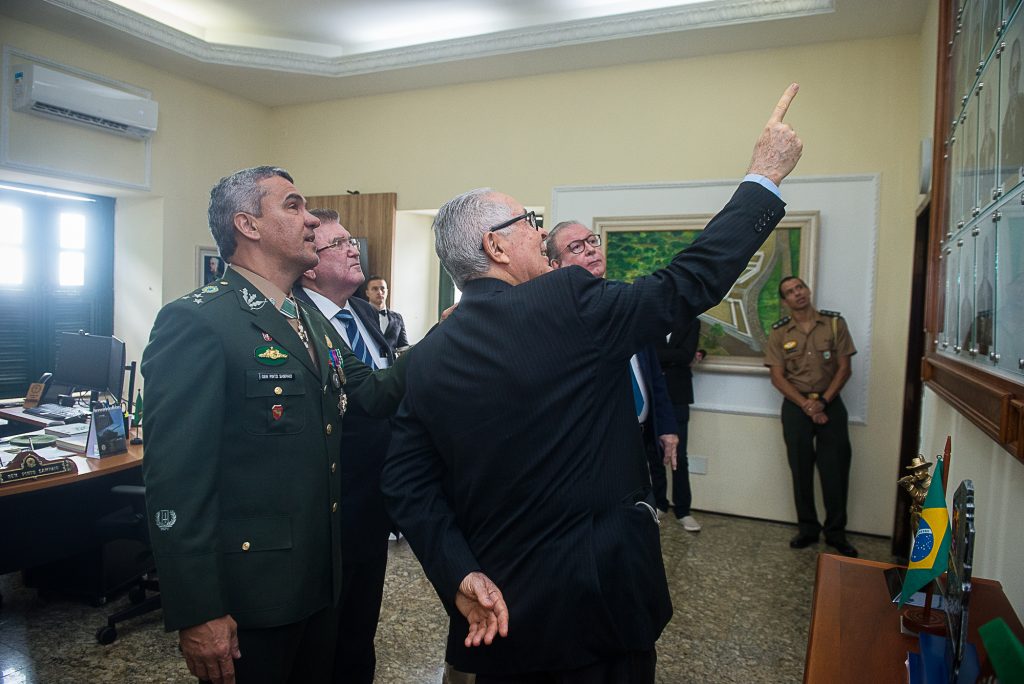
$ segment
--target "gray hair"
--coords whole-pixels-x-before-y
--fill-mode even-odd
[[[340,215],[338,211],[327,208],[315,208],[313,209],[309,209],[309,213],[316,217],[323,223],[340,223]]]
[[[510,207],[504,203],[494,201],[490,196],[495,192],[490,188],[478,188],[459,195],[445,203],[439,210],[433,223],[435,238],[435,250],[443,266],[452,278],[456,286],[461,289],[467,281],[483,276],[490,269],[490,260],[481,248],[483,237],[489,226],[497,225],[512,217]]]
[[[557,255],[557,236],[560,231],[571,226],[576,225],[586,226],[577,220],[567,220],[558,223],[549,233],[544,245],[545,253],[548,258],[549,263],[555,259]]]
[[[241,211],[257,217],[261,216],[261,201],[267,192],[258,185],[261,181],[274,176],[279,176],[293,183],[293,177],[282,168],[270,166],[259,166],[238,171],[221,179],[211,190],[208,218],[211,232],[219,250],[221,258],[229,262],[237,246],[234,223],[234,216]]]

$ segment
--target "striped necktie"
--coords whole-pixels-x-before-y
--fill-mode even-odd
[[[376,368],[371,354],[360,334],[355,320],[351,311],[343,308],[339,310],[335,316],[345,327],[348,338],[353,352],[362,362],[372,369]]]

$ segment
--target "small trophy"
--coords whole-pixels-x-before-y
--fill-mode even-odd
[[[906,489],[913,502],[911,509],[911,523],[913,532],[916,532],[917,525],[932,477],[930,471],[932,464],[926,461],[923,456],[919,454],[913,458],[910,464],[906,468],[911,473],[901,478],[897,482]]]

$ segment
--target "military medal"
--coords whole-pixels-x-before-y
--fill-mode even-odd
[[[328,350],[329,360],[329,365],[331,369],[331,382],[335,391],[340,390],[344,381],[344,373],[341,366],[342,362],[339,352],[333,348]]]
[[[272,405],[271,412],[272,416],[275,421],[281,419],[283,415],[283,405],[279,404]]]

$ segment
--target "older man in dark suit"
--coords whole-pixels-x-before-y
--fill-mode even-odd
[[[447,659],[457,670],[477,673],[478,682],[654,682],[654,643],[672,615],[656,519],[628,374],[630,355],[668,331],[676,314],[692,318],[721,299],[785,212],[776,187],[800,158],[801,142],[782,118],[797,90],[795,83],[784,94],[758,141],[748,175],[729,202],[696,241],[665,268],[629,284],[598,279],[580,268],[550,270],[535,216],[512,197],[484,188],[458,196],[441,207],[434,224],[438,256],[464,294],[458,309],[415,348],[381,483],[391,514],[408,539],[450,616]]]
[[[342,593],[338,605],[338,631],[333,682],[350,684],[372,684],[376,660],[374,641],[380,612],[387,561],[387,543],[391,525],[386,513],[380,488],[380,474],[391,436],[390,419],[369,417],[359,406],[353,406],[344,417],[340,456],[341,490]],[[341,224],[339,214],[331,209],[314,209],[310,212],[320,220],[315,243],[320,262],[305,272],[294,289],[296,297],[309,303],[326,318],[349,347],[364,356],[366,364],[375,369],[386,367],[394,361],[394,355],[383,340],[373,307],[352,295],[365,279],[360,264],[358,243]]]
[[[651,476],[653,491],[658,511],[663,513],[668,511],[666,465],[676,468],[679,429],[666,383],[653,346],[647,345],[630,358],[630,377],[636,410]],[[595,234],[586,226],[575,220],[559,222],[551,231],[546,241],[545,250],[551,265],[556,268],[580,266],[596,277],[605,278],[607,267],[600,236]]]

